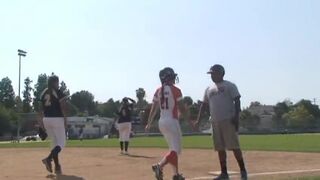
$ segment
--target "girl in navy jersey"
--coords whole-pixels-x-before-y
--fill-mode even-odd
[[[132,125],[131,121],[132,119],[131,117],[133,109],[133,105],[136,103],[133,99],[126,97],[122,100],[121,106],[118,113],[116,114],[119,116],[117,120],[118,124],[119,133],[119,137],[121,153],[122,154],[128,155],[128,150],[130,138],[130,136]],[[124,144],[124,148],[123,146]]]
[[[42,121],[40,121],[40,126],[44,127],[49,137],[52,141],[52,149],[49,154],[46,158],[41,161],[45,166],[47,170],[51,173],[53,172],[52,167],[52,160],[54,161],[55,167],[54,171],[57,175],[62,173],[61,166],[59,162],[59,154],[65,145],[66,139],[65,127],[66,129],[66,118],[65,114],[66,100],[69,97],[59,90],[59,78],[54,75],[49,77],[48,82],[48,87],[42,93],[40,97],[42,110],[40,113]]]

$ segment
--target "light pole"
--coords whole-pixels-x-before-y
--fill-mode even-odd
[[[21,77],[21,56],[25,57],[27,53],[27,52],[20,49],[18,49],[19,63],[19,78],[18,93],[18,99],[19,103],[21,102],[20,93]],[[17,120],[17,140],[19,143],[20,131],[20,120]],[[18,111],[22,110],[20,109],[18,109]],[[18,112],[20,113],[22,112],[20,112]]]
[[[21,56],[25,57],[27,53],[28,52],[18,49],[19,63],[19,83],[18,94],[19,92],[18,96],[20,99],[20,91],[21,77]]]

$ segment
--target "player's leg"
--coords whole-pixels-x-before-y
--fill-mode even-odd
[[[240,148],[240,146],[238,134],[235,127],[231,121],[226,121],[224,129],[224,135],[227,149],[232,150],[239,166],[243,179],[246,179],[247,175],[247,173],[244,161],[242,152]]]
[[[179,156],[178,156],[181,152],[182,143],[181,145],[182,139],[182,135],[179,122],[175,119],[173,119],[168,122],[167,121],[166,132],[164,132],[162,131],[167,142],[170,150],[164,158],[163,162],[168,163],[173,167],[174,177],[173,175],[173,180],[184,180],[185,178],[180,174],[179,173]]]
[[[174,171],[175,173],[173,177],[173,180],[184,180],[185,178],[179,172],[179,154],[181,153],[182,147],[182,135],[180,125],[178,120],[174,120],[176,121],[172,121],[176,124],[171,127],[176,127],[172,129],[173,139],[172,137],[171,148],[173,150],[177,153],[176,160],[176,165],[173,165]]]
[[[166,156],[165,156],[156,164],[152,165],[152,170],[154,171],[156,179],[159,180],[163,180],[163,172],[162,170],[164,166],[168,163],[168,160]],[[167,141],[168,144],[167,137],[166,138],[169,125],[164,121],[160,119],[158,123],[160,132],[165,136],[165,140]]]
[[[119,123],[118,126],[119,131],[119,135],[120,149],[121,150],[120,154],[123,154],[124,146],[124,125],[123,124],[125,123]]]
[[[159,123],[159,129],[161,133],[164,137],[164,138],[166,141],[169,147],[169,151],[170,149],[170,141],[171,137],[170,130],[170,125],[167,120],[160,120]],[[159,163],[160,167],[162,168],[167,164],[169,163],[167,158],[168,154],[168,152],[162,159]],[[169,152],[170,154],[170,151]]]
[[[225,150],[219,150],[218,153],[221,170],[221,173],[224,174],[228,174],[227,169],[227,160],[226,162],[227,158],[227,155]]]
[[[45,118],[43,120],[44,126],[48,135],[49,139],[54,139],[53,137],[54,135],[52,129],[53,128],[51,123],[53,122],[49,120],[51,119]],[[49,171],[50,173],[54,172],[52,170],[52,165],[51,163],[53,158],[52,151],[51,151],[48,156],[49,157],[44,158],[42,161],[42,162],[45,166],[48,172]]]
[[[167,142],[169,147],[169,151],[164,158],[163,163],[168,163],[172,165],[175,174],[179,174],[178,167],[178,155],[181,151],[181,132],[179,128],[177,120],[171,119],[173,120],[167,121],[169,122],[164,123],[165,128],[164,129],[166,130],[162,130],[164,137],[165,138]]]
[[[247,172],[244,161],[241,149],[237,149],[233,150],[234,155],[238,163],[240,169],[241,175],[242,180],[246,180],[247,178]]]
[[[121,139],[120,142],[120,146],[121,154],[123,154],[124,148],[124,143]]]
[[[121,137],[122,135],[121,140],[123,144],[124,142],[124,150],[125,152],[123,153],[128,154],[128,148],[129,134],[130,136],[129,129],[129,123],[121,123]]]
[[[214,120],[212,124],[213,134],[212,132],[214,143],[215,149],[218,153],[219,161],[221,170],[221,174],[216,178],[215,178],[216,180],[223,179],[227,179],[229,178],[227,168],[227,158],[226,147],[223,135],[223,127],[222,129],[223,123],[221,122],[215,121]]]
[[[61,166],[59,160],[59,154],[64,147],[65,147],[66,139],[66,133],[64,123],[64,119],[62,118],[55,118],[54,121],[53,130],[55,141],[54,147],[52,151],[53,159],[55,166],[55,172],[56,174],[60,174],[62,173]]]
[[[131,128],[131,125],[132,127],[131,122],[127,122],[129,123],[126,123],[126,127],[125,142],[125,149],[126,155],[128,152],[130,138]]]

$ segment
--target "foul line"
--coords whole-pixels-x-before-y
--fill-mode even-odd
[[[249,173],[248,175],[249,177],[256,176],[271,175],[288,174],[302,173],[313,172],[320,172],[320,169],[312,169],[310,170],[294,170],[286,171],[270,172],[254,173]],[[204,180],[211,179],[214,177],[212,176],[206,176],[202,177],[198,177],[187,179],[190,180]],[[233,177],[237,177],[240,175],[233,175],[235,176],[230,176]]]
[[[256,173],[249,174],[249,176],[255,176],[266,175],[270,175],[285,174],[292,174],[299,173],[314,172],[320,172],[320,169],[313,169],[309,170],[298,170],[284,171],[272,172]]]

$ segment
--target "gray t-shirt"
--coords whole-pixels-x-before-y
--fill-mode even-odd
[[[236,97],[240,97],[240,94],[235,84],[228,81],[223,81],[220,83],[214,84],[207,88],[205,92],[204,98],[204,102],[209,104],[210,114],[212,119],[210,120],[220,121],[228,119],[231,119],[235,114],[235,109],[234,100]]]

